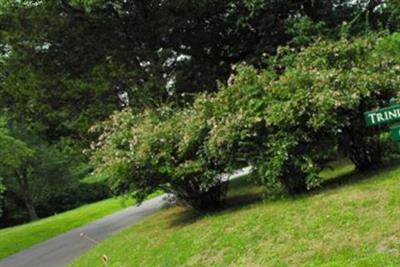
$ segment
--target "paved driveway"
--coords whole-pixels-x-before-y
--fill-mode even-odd
[[[115,213],[97,221],[91,223],[75,229],[56,237],[34,246],[28,249],[13,255],[0,261],[0,267],[60,267],[65,266],[72,261],[94,246],[94,243],[80,237],[80,233],[84,232],[92,238],[98,241],[103,240],[122,228],[133,224],[145,217],[152,214],[161,208],[166,202],[163,195],[162,196],[146,201],[140,206],[131,207]]]

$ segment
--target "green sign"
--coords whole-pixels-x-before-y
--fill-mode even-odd
[[[390,128],[392,139],[392,140],[397,142],[400,141],[400,125],[395,125],[397,126],[394,126]]]
[[[367,126],[371,126],[378,125],[386,124],[400,120],[400,105],[394,105],[387,108],[380,109],[372,111],[366,112],[364,114],[365,121]]]
[[[365,121],[367,126],[372,126],[386,124],[391,124],[390,128],[392,140],[398,144],[400,150],[400,123],[393,124],[395,122],[400,121],[400,106],[396,100],[393,97],[390,101],[390,107],[375,110],[366,112],[364,114]]]

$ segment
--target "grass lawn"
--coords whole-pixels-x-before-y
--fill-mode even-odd
[[[76,209],[69,211],[31,223],[3,229],[0,230],[0,259],[30,247],[35,244],[53,237],[72,229],[108,215],[125,207],[133,204],[133,200],[126,201],[125,205],[122,205],[123,203],[121,198],[114,198],[91,204],[86,205]]]
[[[400,266],[400,166],[390,166],[363,174],[354,172],[351,165],[345,163],[323,173],[327,180],[324,187],[309,194],[294,198],[280,197],[264,201],[260,200],[261,189],[254,185],[250,185],[239,179],[233,182],[229,195],[227,207],[220,212],[200,215],[181,207],[166,208],[137,224],[126,229],[100,244],[73,263],[71,267],[103,266],[100,260],[101,255],[106,254],[109,258],[109,267],[138,266],[308,266],[372,266]]]

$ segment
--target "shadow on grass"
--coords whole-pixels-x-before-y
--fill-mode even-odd
[[[325,181],[321,184],[321,187],[314,190],[320,192],[331,189],[346,185],[350,185],[364,181],[367,181],[375,177],[380,176],[384,173],[396,170],[400,164],[400,160],[395,160],[397,161],[392,161],[378,166],[374,168],[370,169],[366,171],[362,171],[354,170],[348,173],[342,175],[338,175],[337,177],[329,179]]]
[[[355,184],[360,182],[367,181],[373,178],[379,177],[383,173],[392,171],[398,169],[400,164],[400,159],[389,163],[383,164],[376,168],[361,172],[354,170],[348,172],[326,180],[322,183],[320,187],[303,194],[292,196],[285,195],[282,191],[273,193],[277,195],[269,199],[264,199],[265,196],[261,187],[251,183],[249,177],[242,177],[231,181],[229,192],[227,198],[220,209],[212,212],[202,212],[196,211],[190,208],[186,208],[174,216],[171,221],[170,227],[178,227],[192,224],[201,219],[210,216],[221,215],[239,210],[262,201],[269,203],[271,203],[283,198],[290,199],[295,199],[306,198],[316,194],[347,185]]]
[[[220,208],[214,211],[203,212],[194,210],[188,207],[187,207],[182,210],[171,219],[170,227],[179,227],[192,224],[201,219],[205,217],[219,215],[229,212],[232,212],[246,207],[252,204],[263,201],[263,191],[261,187],[251,183],[248,176],[244,176],[231,181],[227,198],[222,204]]]

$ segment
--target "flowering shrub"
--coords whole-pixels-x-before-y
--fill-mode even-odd
[[[206,107],[207,97],[198,99],[194,107],[180,110],[174,110],[168,107],[154,111],[148,110],[141,114],[136,115],[128,110],[117,113],[101,126],[102,132],[98,143],[91,148],[95,149],[92,159],[93,163],[97,166],[99,171],[105,171],[109,174],[113,189],[119,193],[134,192],[135,197],[140,201],[144,200],[146,196],[158,190],[173,194],[180,200],[197,209],[213,209],[219,206],[225,195],[227,185],[220,175],[224,168],[209,158],[204,148],[204,144],[210,130]]]
[[[305,191],[320,184],[319,174],[328,162],[340,154],[348,156],[361,171],[381,163],[386,144],[381,139],[382,129],[365,127],[363,115],[365,111],[388,105],[390,99],[398,94],[400,86],[400,70],[399,57],[395,55],[396,49],[385,49],[385,47],[397,47],[399,38],[392,36],[369,36],[352,40],[320,41],[295,55],[289,54],[290,59],[280,76],[274,75],[274,70],[266,70],[258,71],[251,67],[239,66],[236,75],[231,77],[229,85],[221,89],[213,98],[212,102],[215,110],[213,127],[207,144],[210,154],[223,160],[228,166],[241,161],[254,167],[259,175],[260,182],[269,185],[279,181],[289,193],[297,193]]]
[[[237,74],[231,77],[227,86],[221,86],[220,91],[210,97],[210,102],[213,112],[211,133],[206,145],[209,156],[222,161],[228,169],[225,171],[233,171],[241,167],[251,165],[256,167],[259,155],[265,148],[266,141],[269,132],[266,127],[265,114],[268,103],[267,94],[268,84],[274,79],[276,75],[270,71],[259,72],[252,67],[244,65],[240,65],[235,68]]]
[[[339,153],[345,154],[354,162],[358,169],[365,170],[381,162],[384,150],[381,138],[381,129],[365,127],[363,112],[379,107],[388,106],[390,98],[397,96],[400,89],[400,65],[399,58],[380,54],[379,44],[387,39],[376,36],[370,36],[349,41],[344,39],[336,42],[326,41],[321,41],[299,53],[294,62],[277,80],[271,83],[269,92],[271,96],[267,111],[266,119],[268,127],[273,127],[275,131],[270,140],[271,146],[264,168],[266,177],[278,177],[290,192],[298,192],[319,184],[318,174],[324,166],[326,162]]]
[[[100,126],[101,134],[98,143],[94,144],[92,160],[97,169],[108,173],[114,190],[120,193],[133,192],[140,201],[153,192],[160,189],[172,194],[197,209],[209,209],[217,207],[224,198],[227,185],[220,174],[250,165],[254,168],[260,183],[267,185],[280,183],[291,194],[303,192],[319,185],[321,181],[319,174],[328,162],[339,155],[347,155],[361,171],[381,163],[385,145],[381,136],[381,129],[365,127],[363,115],[365,111],[388,105],[389,99],[398,95],[400,88],[400,59],[396,49],[399,38],[395,35],[382,37],[374,35],[350,40],[320,41],[297,54],[289,53],[287,62],[280,54],[279,63],[288,62],[287,66],[281,66],[278,72],[273,68],[260,71],[245,65],[237,66],[227,85],[222,85],[217,93],[198,96],[192,106],[178,110],[167,107],[135,114],[129,110],[115,113],[111,118]]]

